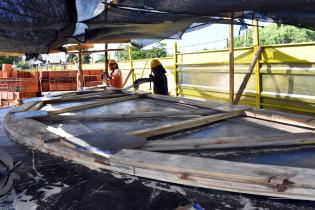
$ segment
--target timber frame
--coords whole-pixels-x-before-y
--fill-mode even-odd
[[[311,169],[243,163],[182,155],[162,153],[164,151],[176,151],[210,149],[227,149],[257,147],[273,147],[315,144],[315,118],[257,109],[208,101],[200,101],[184,98],[146,94],[130,94],[104,90],[81,95],[70,94],[52,98],[40,99],[38,101],[26,103],[19,107],[15,108],[5,116],[5,129],[13,139],[28,146],[33,147],[42,152],[58,156],[81,164],[93,169],[102,169],[178,184],[234,192],[277,197],[295,199],[315,201],[315,170]],[[131,131],[126,134],[146,139],[146,143],[140,147],[129,149],[123,149],[116,153],[112,154],[96,152],[95,148],[85,148],[83,143],[75,143],[84,141],[78,137],[66,137],[52,131],[42,122],[71,120],[94,121],[104,121],[149,118],[171,118],[178,117],[183,118],[181,122],[171,123],[157,127]],[[174,139],[149,141],[150,139],[176,132],[187,130],[241,116],[260,119],[303,128],[306,132],[270,136],[266,137],[252,136],[209,138],[194,139],[193,141],[187,139],[178,141]],[[167,101],[179,105],[195,107],[195,110],[177,111],[170,111],[163,113],[151,112],[94,115],[90,116],[82,115],[59,115],[62,113],[91,108],[124,101],[144,98],[160,101]],[[98,100],[93,102],[52,111],[44,111],[40,109],[49,103],[82,102],[89,100]]]

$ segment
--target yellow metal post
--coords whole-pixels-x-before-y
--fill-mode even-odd
[[[178,96],[178,80],[177,65],[178,60],[177,57],[177,42],[174,42],[173,49],[173,58],[174,64],[173,68],[174,82],[175,92],[175,96]]]
[[[233,104],[234,98],[234,14],[232,11],[231,16],[230,32],[229,43],[229,95],[230,103]]]
[[[260,66],[260,59],[259,57],[255,65],[255,75],[256,93],[256,108],[261,108],[261,83]],[[254,51],[258,51],[257,50],[260,44],[259,43],[259,27],[258,22],[255,18],[253,21],[253,41]]]
[[[129,52],[129,56],[130,68],[132,72],[132,78],[133,84],[134,82],[136,78],[135,79],[135,74],[133,65],[132,54],[132,50],[130,47]]]

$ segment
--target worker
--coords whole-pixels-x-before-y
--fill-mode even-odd
[[[119,88],[123,88],[123,80],[121,71],[120,71],[117,63],[114,59],[110,59],[112,60],[109,60],[109,67],[110,73],[107,79],[107,83],[110,87]]]
[[[153,90],[154,94],[167,95],[168,95],[168,86],[167,82],[166,71],[162,65],[159,60],[155,59],[151,61],[151,68],[152,74],[150,74],[149,78],[144,78],[136,80],[134,84],[136,88],[141,84],[145,82],[153,82],[154,88],[153,86]]]

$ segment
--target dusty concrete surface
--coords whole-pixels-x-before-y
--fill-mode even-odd
[[[170,184],[114,173],[93,171],[83,166],[55,157],[41,153],[9,140],[4,131],[3,126],[3,116],[9,109],[0,109],[0,144],[1,148],[9,153],[17,161],[22,161],[21,166],[16,170],[21,179],[16,183],[10,194],[0,199],[0,209],[97,209],[176,209],[177,207],[192,204],[198,204],[205,209],[242,209],[246,210],[255,209],[315,209],[315,202],[297,201],[271,198],[259,196],[244,195],[236,193],[231,193],[213,190],[207,190]],[[303,148],[297,148],[275,149],[245,150],[225,152],[220,151],[214,152],[205,152],[193,153],[193,155],[212,157],[237,161],[272,164],[289,165],[315,168],[315,150],[313,147]]]

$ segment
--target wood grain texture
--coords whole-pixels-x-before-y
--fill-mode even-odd
[[[176,123],[173,123],[156,127],[152,128],[149,128],[141,130],[129,132],[128,134],[137,136],[147,138],[151,137],[180,131],[192,128],[199,127],[205,125],[222,120],[223,120],[239,116],[242,113],[238,111],[235,112],[223,113],[221,113],[212,115],[193,119],[180,122]]]

